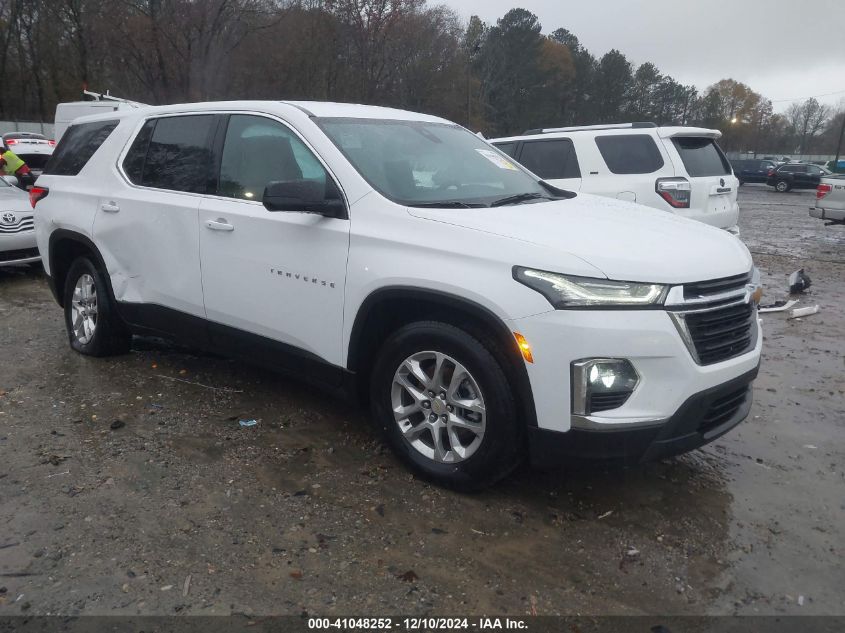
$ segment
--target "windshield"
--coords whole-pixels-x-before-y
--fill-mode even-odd
[[[454,124],[393,120],[348,118],[320,118],[317,123],[369,184],[392,201],[409,206],[475,207],[517,203],[556,198],[550,191],[509,158],[466,130]]]

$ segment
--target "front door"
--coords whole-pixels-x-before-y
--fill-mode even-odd
[[[200,254],[205,305],[213,342],[225,349],[280,369],[313,368],[316,360],[339,367],[342,357],[343,302],[349,239],[349,221],[303,212],[270,212],[261,203],[264,187],[272,181],[312,180],[329,187],[334,181],[316,155],[289,127],[278,120],[263,115],[235,114],[228,116],[222,150],[217,196],[204,198],[200,207]]]

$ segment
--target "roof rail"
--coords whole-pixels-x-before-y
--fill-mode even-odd
[[[609,124],[578,126],[554,128],[542,128],[530,129],[524,132],[523,135],[535,135],[548,133],[593,130],[631,129],[655,128],[659,126],[653,122],[635,122],[631,123]]]
[[[83,92],[83,99],[86,97],[91,97],[93,101],[110,101],[124,103],[134,107],[144,107],[148,104],[145,104],[117,97],[110,95],[109,90],[105,93],[98,93],[84,89]]]

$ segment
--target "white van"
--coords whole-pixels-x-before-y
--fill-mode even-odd
[[[560,188],[630,201],[667,211],[739,234],[737,192],[739,184],[726,157],[715,141],[722,135],[718,130],[689,127],[659,127],[652,123],[619,124],[530,130],[520,136],[492,139],[491,143],[552,185]]]
[[[84,91],[84,95],[91,96],[94,100],[59,103],[56,108],[54,133],[55,143],[60,140],[73,120],[83,116],[103,114],[142,107],[146,104],[139,103],[115,97],[108,94],[101,94],[88,91]]]

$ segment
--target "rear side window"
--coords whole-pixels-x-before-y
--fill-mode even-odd
[[[509,156],[514,157],[514,153],[516,145],[516,142],[507,142],[503,143],[498,143],[493,145]]]
[[[794,164],[796,165],[785,165],[781,166],[778,170],[779,172],[794,173],[806,173],[807,169],[805,165],[800,165]]]
[[[697,137],[680,137],[672,139],[688,173],[692,177],[720,176],[730,174],[731,170],[727,160],[721,150],[711,138]]]
[[[610,171],[615,174],[645,174],[655,172],[665,164],[656,144],[651,136],[646,134],[632,134],[630,135],[619,135],[597,136],[595,140],[601,154]]]
[[[527,168],[544,179],[554,179],[577,178],[581,176],[572,141],[568,139],[551,139],[540,141],[530,141],[523,143],[519,161]]]
[[[124,161],[124,171],[132,183],[148,187],[193,193],[204,193],[208,190],[213,171],[211,140],[216,115],[185,115],[154,119],[147,122],[136,137]]]
[[[115,120],[79,124],[71,126],[65,133],[44,169],[44,174],[74,176],[78,174],[119,123]]]

